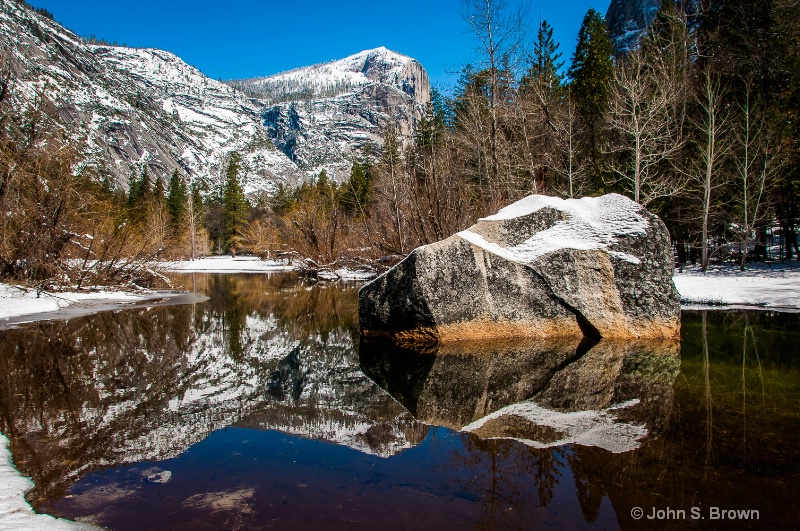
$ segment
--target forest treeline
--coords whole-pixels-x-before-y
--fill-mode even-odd
[[[154,259],[189,257],[221,252],[300,258],[312,268],[344,264],[390,264],[419,246],[445,238],[527,194],[540,193],[575,198],[613,192],[624,194],[662,216],[671,232],[679,262],[695,261],[705,268],[713,260],[737,260],[744,269],[748,260],[800,258],[796,235],[800,193],[800,14],[795,0],[665,2],[634,50],[616,50],[601,15],[592,9],[585,15],[568,68],[546,20],[530,29],[523,11],[510,11],[502,0],[464,2],[464,19],[471,25],[481,46],[480,61],[464,67],[452,97],[436,92],[410,143],[401,139],[392,127],[387,128],[382,148],[367,150],[354,160],[350,177],[339,184],[324,173],[295,187],[283,186],[260,198],[247,198],[242,189],[241,156],[232,152],[218,188],[201,190],[175,171],[168,183],[151,177],[145,167],[132,175],[125,192],[80,170],[79,150],[61,137],[52,106],[44,97],[22,105],[14,96],[14,67],[5,58],[0,65],[0,205],[4,211],[0,237],[0,276],[40,285],[122,282],[145,283],[158,275],[146,266]]]
[[[324,175],[293,190],[281,189],[272,202],[272,209],[254,220],[261,238],[248,239],[251,251],[281,245],[326,264],[341,258],[403,256],[418,245],[435,242],[471,225],[476,219],[531,193],[576,197],[619,192],[652,209],[667,222],[680,262],[697,262],[705,269],[712,260],[737,260],[744,269],[748,260],[800,258],[796,236],[800,191],[800,124],[800,11],[793,0],[771,0],[755,3],[734,0],[708,0],[695,3],[665,2],[635,50],[616,51],[601,14],[589,9],[582,23],[575,52],[566,71],[550,24],[542,20],[529,40],[524,13],[508,11],[503,2],[467,1],[464,14],[482,45],[481,64],[464,66],[455,95],[447,99],[436,92],[410,146],[404,150],[394,131],[388,128],[380,156],[355,161],[350,179],[338,186]]]

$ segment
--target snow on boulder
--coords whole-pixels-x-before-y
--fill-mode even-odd
[[[670,241],[664,222],[638,204],[618,194],[567,200],[533,194],[478,222],[470,228],[444,240],[418,248],[394,268],[362,287],[359,293],[359,317],[363,335],[388,335],[401,340],[434,340],[443,341],[497,337],[586,336],[592,338],[677,338],[680,330],[680,299],[672,280],[673,267]]]

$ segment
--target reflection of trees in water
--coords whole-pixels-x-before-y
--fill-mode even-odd
[[[247,348],[245,334],[248,317],[257,317],[264,320],[275,319],[280,329],[301,340],[317,334],[326,342],[329,333],[342,329],[353,331],[357,330],[357,288],[310,281],[289,273],[248,275],[216,275],[195,273],[175,276],[175,282],[189,289],[208,295],[211,299],[201,308],[206,315],[200,315],[200,320],[221,319],[225,328],[226,346],[234,359],[240,359],[242,354]],[[201,321],[200,328],[205,328]]]
[[[533,460],[532,456],[522,456],[519,452],[530,453],[527,449],[512,445],[505,441],[494,439],[487,440],[472,436],[466,436],[462,438],[464,445],[463,450],[453,450],[453,463],[455,467],[468,469],[471,476],[462,487],[467,493],[475,493],[482,503],[484,510],[478,523],[478,527],[485,528],[517,527],[530,516],[529,497],[521,477],[527,470]],[[532,473],[528,479],[533,480]]]
[[[108,312],[61,322],[43,322],[0,333],[0,429],[10,437],[12,453],[20,471],[33,477],[36,487],[28,496],[34,504],[57,496],[89,470],[109,464],[175,456],[214,430],[236,422],[265,402],[281,401],[301,417],[306,410],[313,425],[338,427],[363,429],[365,423],[388,421],[361,435],[365,447],[383,448],[391,454],[391,445],[425,438],[419,425],[410,420],[405,424],[391,420],[403,413],[399,406],[360,373],[352,339],[357,314],[355,289],[328,289],[299,283],[295,276],[254,276],[186,275],[186,283],[210,296],[208,303]],[[270,392],[296,383],[297,389],[286,394]]]
[[[712,455],[713,433],[713,400],[711,392],[710,367],[707,325],[707,312],[702,310],[702,318],[701,337],[703,362],[704,392],[706,418],[705,427],[706,435],[705,450],[706,454],[705,461],[706,466],[711,465]]]
[[[452,466],[465,468],[469,476],[461,487],[468,494],[474,496],[482,501],[484,508],[478,527],[490,529],[501,528],[523,528],[538,519],[537,514],[547,509],[553,501],[556,488],[568,469],[573,478],[576,497],[586,522],[593,523],[597,521],[603,499],[609,495],[603,475],[598,473],[598,461],[616,455],[594,448],[577,446],[537,449],[508,440],[486,439],[465,435],[463,449],[453,451]]]
[[[581,449],[575,449],[567,455],[567,460],[574,479],[576,494],[583,514],[586,521],[592,523],[596,521],[598,517],[602,500],[607,494],[606,490],[601,478],[597,475],[591,458]]]
[[[461,484],[454,486],[466,494],[480,500],[484,508],[477,527],[486,529],[524,527],[535,520],[537,512],[547,508],[553,500],[554,492],[565,467],[564,459],[568,452],[563,448],[537,449],[508,440],[496,439],[483,439],[465,433],[462,437],[463,448],[454,450],[448,466],[465,469],[467,479]]]
[[[15,463],[24,473],[32,476],[37,486],[29,497],[33,499],[50,495],[52,489],[64,488],[65,469],[77,474],[83,464],[110,458],[109,451],[124,446],[125,437],[148,429],[153,414],[166,408],[170,400],[192,385],[195,376],[187,367],[184,351],[194,338],[191,328],[191,307],[172,308],[161,307],[148,310],[135,310],[123,313],[109,312],[64,322],[39,323],[0,333],[0,429],[10,437]],[[120,404],[128,404],[129,414],[106,418]]]
[[[562,462],[565,451],[561,448],[554,448],[550,450],[539,451],[533,469],[533,473],[538,495],[538,504],[539,508],[546,508],[553,499],[554,489],[558,483],[558,479],[562,474],[560,469],[564,466]]]
[[[681,508],[718,506],[760,510],[762,523],[776,528],[795,527],[794,516],[785,508],[797,506],[796,495],[787,488],[800,473],[800,448],[794,443],[800,420],[800,360],[796,356],[796,343],[800,336],[797,316],[760,312],[684,312],[681,374],[676,382],[673,414],[667,430],[645,441],[640,449],[629,454],[598,455],[583,450],[583,459],[590,459],[596,474],[601,477],[623,526],[637,526],[628,516],[631,507],[664,507]]]
[[[689,413],[703,431],[701,450],[703,462],[712,468],[724,463],[735,463],[744,470],[763,469],[765,457],[782,461],[786,458],[779,453],[764,453],[787,433],[782,427],[800,421],[797,408],[799,360],[794,354],[800,331],[796,326],[797,316],[764,312],[702,312],[690,314],[684,318],[684,337],[685,353],[680,384],[676,390],[693,398],[684,400],[684,417]],[[700,419],[694,415],[701,412]]]

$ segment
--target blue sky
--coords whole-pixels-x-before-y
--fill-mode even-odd
[[[218,0],[138,0],[134,3],[110,0],[27,0],[32,5],[48,9],[59,22],[80,35],[92,35],[132,46],[161,48],[174,53],[212,78],[228,79],[261,76],[344,57],[362,50],[383,46],[419,60],[429,73],[432,83],[447,92],[457,78],[457,70],[466,63],[476,61],[476,42],[461,14],[461,0],[405,0],[398,2],[307,0],[283,0],[279,2],[252,0],[222,2]],[[574,49],[578,30],[584,14],[591,6],[605,16],[610,0],[530,1],[531,28],[535,30],[540,16],[552,25],[567,65]]]

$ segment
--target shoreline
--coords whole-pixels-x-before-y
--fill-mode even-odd
[[[64,293],[43,293],[38,297],[29,297],[32,293],[12,286],[12,290],[18,290],[20,296],[5,296],[10,290],[8,284],[0,284],[0,331],[10,329],[28,323],[53,320],[68,320],[101,312],[181,304],[193,304],[206,301],[208,297],[202,294],[180,291],[155,291],[143,293],[105,292],[101,291],[85,293],[68,292]]]
[[[746,310],[800,313],[800,262],[770,264],[753,264],[745,272],[739,271],[738,266],[714,265],[705,274],[695,267],[685,267],[683,271],[675,271],[673,281],[680,295],[682,310]],[[37,297],[33,290],[7,284],[0,283],[0,330],[36,321],[69,319],[106,311],[173,304],[192,304],[205,301],[208,297],[195,293],[174,290],[133,292],[99,290],[83,292],[43,292]],[[297,271],[297,267],[284,262],[265,260],[248,256],[233,258],[229,256],[216,256],[187,261],[162,262],[158,267],[159,271],[181,274],[195,273],[216,274],[267,274]],[[367,272],[342,269],[319,275],[320,279],[366,281],[375,277]]]

